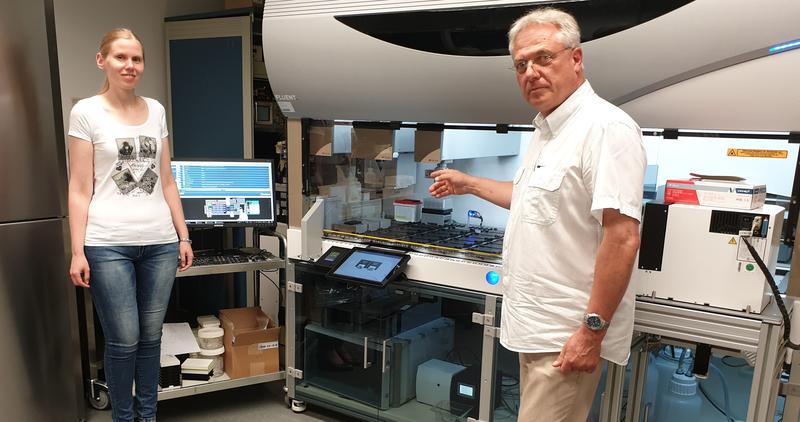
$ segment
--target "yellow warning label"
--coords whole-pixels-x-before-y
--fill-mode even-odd
[[[732,237],[728,243],[728,244],[732,245],[736,245],[737,243],[734,237]]]
[[[732,157],[766,158],[775,158],[784,159],[788,158],[788,150],[778,150],[756,149],[743,149],[727,148],[727,156]]]

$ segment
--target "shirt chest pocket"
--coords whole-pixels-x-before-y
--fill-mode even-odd
[[[564,169],[553,171],[546,171],[540,170],[533,173],[528,181],[523,200],[523,221],[534,224],[541,225],[549,225],[553,223],[557,220],[559,209],[562,183],[566,172]]]

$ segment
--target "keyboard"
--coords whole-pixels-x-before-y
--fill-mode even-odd
[[[195,256],[193,262],[193,266],[207,266],[212,265],[235,264],[257,262],[263,262],[273,257],[273,255],[266,251],[260,251],[257,253],[243,253],[237,250],[229,251],[199,251]]]

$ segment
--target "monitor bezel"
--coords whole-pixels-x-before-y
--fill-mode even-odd
[[[389,283],[393,281],[402,273],[410,259],[409,255],[405,253],[376,248],[355,246],[347,251],[335,264],[331,266],[325,276],[332,280],[343,282],[352,283],[373,287],[384,287]],[[399,257],[400,260],[382,281],[374,281],[336,274],[335,273],[355,252],[369,252]]]
[[[271,227],[278,223],[276,214],[277,208],[275,193],[275,179],[276,173],[275,160],[271,159],[264,159],[256,158],[252,159],[240,158],[197,158],[173,157],[170,161],[170,172],[173,163],[199,162],[220,163],[269,163],[271,171],[271,194],[272,220],[243,221],[223,220],[206,220],[202,221],[192,220],[186,220],[186,214],[184,209],[184,218],[185,222],[189,228],[228,227]],[[179,194],[179,198],[183,208],[183,201],[184,197]]]

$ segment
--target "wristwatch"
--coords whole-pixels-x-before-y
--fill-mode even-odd
[[[191,245],[192,244],[192,240],[188,238],[183,238],[179,239],[179,242],[187,243]]]
[[[600,331],[607,329],[611,322],[603,319],[599,314],[595,313],[586,313],[583,318],[585,324],[588,329],[595,332]]]

